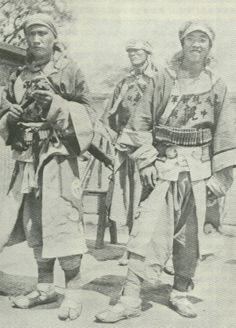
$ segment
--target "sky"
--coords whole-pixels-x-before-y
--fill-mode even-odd
[[[236,92],[236,0],[163,0],[76,0],[66,0],[68,4],[73,9],[74,20],[63,28],[62,38],[67,45],[69,51],[82,68],[87,76],[93,76],[93,73],[101,67],[106,64],[125,66],[129,64],[125,48],[125,44],[129,39],[138,38],[147,40],[154,46],[154,63],[162,63],[166,58],[170,58],[174,53],[180,49],[178,37],[178,29],[186,20],[197,19],[206,19],[216,32],[216,39],[212,51],[217,60],[217,69],[223,77],[231,90]]]

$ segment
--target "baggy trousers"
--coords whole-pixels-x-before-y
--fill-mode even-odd
[[[190,286],[195,273],[199,257],[198,230],[203,228],[198,219],[199,214],[196,207],[196,201],[189,172],[181,172],[177,181],[171,181],[164,184],[160,188],[157,186],[150,195],[141,205],[140,214],[135,221],[134,225],[128,245],[128,249],[131,254],[128,269],[140,277],[154,283],[158,281],[161,272],[168,258],[173,254],[173,261],[175,273],[174,288],[181,290],[186,290]],[[203,209],[202,213],[204,218],[205,195],[204,182],[200,185],[202,192],[202,205]],[[200,198],[198,196],[198,203]]]

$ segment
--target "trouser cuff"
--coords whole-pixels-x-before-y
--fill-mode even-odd
[[[136,308],[140,307],[142,302],[141,298],[137,297],[125,296],[121,296],[120,299],[120,303],[124,305],[125,308]]]
[[[194,288],[194,284],[192,279],[188,277],[180,276],[182,275],[176,275],[175,273],[174,280],[173,289],[177,290],[181,292],[187,292],[193,289]]]

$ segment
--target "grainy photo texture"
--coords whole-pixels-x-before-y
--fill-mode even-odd
[[[162,328],[236,328],[236,170],[236,27],[236,1],[145,0],[0,0],[0,326],[7,328],[97,327]]]

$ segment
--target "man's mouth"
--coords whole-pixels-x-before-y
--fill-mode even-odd
[[[35,49],[37,50],[38,49],[44,49],[44,47],[40,46],[33,46],[30,48]]]
[[[192,52],[190,53],[196,53],[200,54],[201,52],[201,50],[194,49],[190,51]]]

